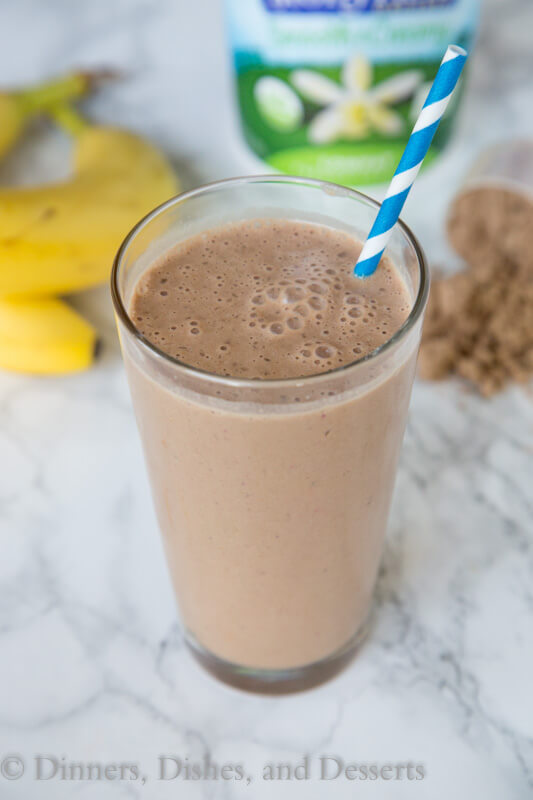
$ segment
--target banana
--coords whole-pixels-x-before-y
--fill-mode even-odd
[[[56,375],[84,370],[90,366],[96,354],[98,342],[96,334],[92,326],[61,300],[53,298],[2,298],[0,302],[0,368],[15,371],[43,375]]]
[[[123,130],[86,124],[67,106],[58,106],[53,113],[58,122],[75,134],[73,172],[69,180],[53,185],[0,189],[0,296],[43,295],[71,293],[107,281],[113,258],[122,239],[133,225],[152,208],[175,194],[178,189],[177,179],[168,161],[156,148],[138,136]]]
[[[0,159],[10,149],[21,135],[28,121],[36,114],[44,110],[52,104],[76,99],[84,95],[97,83],[103,78],[111,77],[111,73],[102,72],[92,73],[86,73],[76,72],[55,80],[20,91],[0,92]]]

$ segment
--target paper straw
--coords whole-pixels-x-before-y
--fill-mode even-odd
[[[372,275],[376,269],[398,219],[410,190],[428,150],[467,59],[466,50],[451,44],[447,49],[427,98],[415,125],[385,197],[355,267],[355,275],[362,278]]]

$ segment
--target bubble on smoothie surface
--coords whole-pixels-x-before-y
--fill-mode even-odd
[[[373,276],[362,281],[353,275],[353,268],[361,249],[361,243],[348,234],[322,225],[284,220],[266,219],[227,224],[187,239],[159,258],[140,278],[135,289],[130,309],[131,318],[144,336],[162,350],[188,364],[221,375],[245,378],[292,378],[321,373],[353,362],[378,348],[402,326],[412,305],[405,283],[389,260],[385,259]]]

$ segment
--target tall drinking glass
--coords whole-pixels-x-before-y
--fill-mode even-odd
[[[400,222],[395,229],[387,251],[411,292],[411,310],[403,326],[379,348],[350,364],[316,376],[282,380],[237,379],[213,374],[191,367],[161,350],[142,335],[129,314],[132,295],[140,276],[165,251],[190,236],[227,223],[256,218],[286,219],[326,225],[364,240],[379,204],[356,191],[323,182],[284,176],[260,176],[219,182],[185,193],[157,208],[137,225],[122,244],[113,267],[112,291],[122,349],[164,544],[188,645],[203,664],[227,682],[254,689],[284,690],[304,687],[333,673],[348,660],[365,633],[382,550],[400,448],[404,431],[428,289],[428,273],[422,250],[410,230]]]

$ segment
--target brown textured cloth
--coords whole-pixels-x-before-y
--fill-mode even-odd
[[[425,321],[419,365],[422,378],[440,379],[454,373],[471,381],[484,396],[489,396],[504,388],[510,381],[527,382],[533,375],[533,202],[526,197],[503,189],[486,187],[465,192],[454,203],[449,217],[448,232],[452,244],[469,266],[462,272],[449,278],[438,278],[434,281]]]

